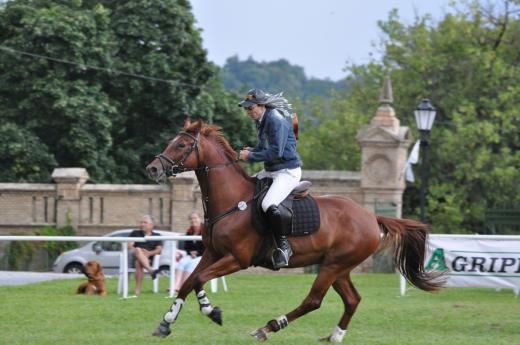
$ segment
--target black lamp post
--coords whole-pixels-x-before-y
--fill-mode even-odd
[[[436,114],[436,110],[430,103],[428,99],[423,99],[414,111],[417,127],[420,133],[420,145],[421,165],[421,169],[420,173],[421,177],[420,196],[420,218],[421,222],[425,222],[425,216],[424,216],[426,197],[428,178],[427,153],[429,143],[428,139]]]

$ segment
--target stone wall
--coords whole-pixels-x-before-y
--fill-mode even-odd
[[[62,226],[71,223],[81,235],[101,235],[117,229],[134,228],[143,214],[149,214],[153,216],[158,229],[183,232],[188,226],[188,214],[193,211],[202,212],[201,193],[194,174],[190,172],[181,174],[170,180],[170,184],[156,185],[89,184],[87,170],[78,168],[60,168],[53,171],[54,184],[26,184],[0,183],[0,234],[30,234],[36,229],[46,226]],[[303,178],[312,182],[311,191],[313,195],[336,194],[350,197],[359,203],[363,203],[363,194],[361,190],[361,176],[360,172],[334,171],[318,171],[308,170],[303,172]]]

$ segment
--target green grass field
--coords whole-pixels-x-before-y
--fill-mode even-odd
[[[151,294],[151,280],[145,281],[143,294],[138,298],[124,300],[115,294],[117,279],[108,279],[109,295],[105,297],[91,297],[73,294],[80,280],[55,281],[24,286],[0,287],[0,344],[95,344],[253,344],[258,343],[248,333],[262,326],[269,320],[286,313],[296,307],[307,294],[314,275],[234,275],[227,278],[229,291],[209,295],[211,302],[223,310],[224,324],[221,328],[199,313],[197,301],[192,294],[186,302],[170,336],[164,340],[150,336],[172,301],[166,298],[167,279],[161,279],[161,294]],[[520,300],[509,290],[448,288],[437,294],[428,294],[415,289],[409,290],[406,297],[399,297],[398,275],[369,274],[353,276],[353,280],[363,299],[353,319],[343,344],[475,344],[520,344]],[[343,307],[337,294],[331,288],[320,309],[301,318],[279,332],[270,336],[268,344],[318,344],[318,338],[328,335],[339,320]]]

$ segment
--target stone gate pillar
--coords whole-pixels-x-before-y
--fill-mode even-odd
[[[81,186],[87,182],[89,176],[85,168],[55,168],[52,174],[52,177],[56,184],[56,227],[62,227],[71,224],[77,231],[80,219],[80,202],[81,198],[80,191]]]
[[[409,128],[401,126],[392,106],[393,96],[390,78],[386,76],[379,100],[381,104],[370,124],[360,129],[356,137],[361,146],[362,156],[362,172],[361,187],[363,195],[363,206],[368,209],[375,210],[376,204],[387,205],[391,203],[396,206],[396,217],[402,217],[402,197],[405,187],[404,170],[407,157],[407,149],[411,142]]]

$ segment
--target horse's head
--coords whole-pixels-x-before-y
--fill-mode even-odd
[[[200,163],[200,131],[203,125],[202,119],[192,123],[188,119],[185,124],[184,130],[179,132],[169,143],[166,148],[161,154],[157,155],[153,161],[146,167],[149,176],[157,182],[161,182],[165,181],[167,177],[174,176],[179,173],[186,171],[193,170],[199,167]]]

